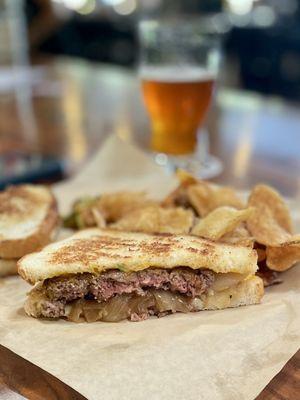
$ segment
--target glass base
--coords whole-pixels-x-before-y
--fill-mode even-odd
[[[178,167],[185,170],[197,178],[202,179],[210,179],[219,175],[223,170],[223,164],[220,159],[210,154],[209,147],[210,142],[209,138],[209,134],[206,128],[202,127],[198,132],[197,139],[197,146],[194,153],[177,156],[154,152],[151,153],[154,159],[157,164],[164,167],[170,174],[175,172]]]
[[[172,174],[179,168],[186,170],[188,172],[197,178],[202,179],[210,179],[219,175],[223,170],[223,162],[218,158],[210,154],[210,142],[209,134],[206,128],[202,127],[198,132],[197,139],[197,145],[195,150],[192,154],[179,155],[175,155],[160,153],[154,151],[148,150],[156,163],[165,168],[168,173]]]
[[[166,168],[169,173],[174,173],[178,167],[179,168],[183,169],[190,173],[194,176],[200,179],[210,179],[219,175],[223,170],[223,165],[221,161],[216,157],[209,154],[205,155],[205,159],[201,159],[198,153],[192,154],[191,155],[177,156],[167,155],[163,153],[153,153],[154,159],[157,164]]]

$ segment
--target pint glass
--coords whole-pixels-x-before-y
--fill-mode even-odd
[[[174,156],[193,155],[197,145],[197,137],[204,120],[212,98],[219,65],[219,40],[212,32],[208,19],[199,18],[195,19],[187,19],[155,20],[149,20],[141,21],[139,25],[140,52],[139,75],[141,82],[144,100],[151,121],[151,134],[150,147],[155,152]]]

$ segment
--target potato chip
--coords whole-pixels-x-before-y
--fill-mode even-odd
[[[122,192],[118,192],[109,194],[103,194],[97,202],[97,209],[102,212],[107,222],[114,222],[116,221],[128,213],[134,210],[157,204],[157,202],[148,199],[146,194],[143,192],[135,192],[126,191]]]
[[[240,209],[244,208],[244,205],[233,189],[229,187],[215,187],[205,182],[199,182],[194,185],[190,185],[187,189],[187,196],[190,202],[193,207],[197,212],[199,216],[204,217],[210,212],[219,207],[227,206],[237,208],[235,209]]]
[[[82,211],[76,213],[76,228],[80,229],[97,226],[97,227],[101,228],[105,228],[106,227],[106,223],[105,218],[102,212],[95,206],[90,206],[81,210]]]
[[[71,213],[64,219],[64,227],[74,229],[82,229],[88,227],[96,226],[97,224],[95,217],[92,210],[95,210],[99,199],[99,197],[84,197],[74,202]],[[98,220],[101,218],[104,222],[101,227],[105,227],[105,222],[103,214],[100,216],[101,212],[98,210],[97,216]]]
[[[101,228],[105,228],[106,226],[106,221],[103,214],[95,207],[96,208],[91,208],[91,210],[90,210],[97,227]]]
[[[215,187],[211,184],[202,180],[197,179],[184,170],[178,169],[176,172],[177,177],[180,182],[179,186],[174,191],[170,193],[162,203],[162,207],[168,207],[181,206],[187,208],[191,207],[196,211],[199,216],[204,217],[210,212],[219,207],[226,206],[233,207],[239,209],[246,207],[233,189],[229,187]]]
[[[174,207],[178,206],[186,208],[191,207],[188,199],[186,190],[189,185],[194,184],[198,182],[198,180],[186,171],[180,168],[176,170],[176,176],[180,182],[177,188],[172,191],[162,202],[161,205],[164,207]]]
[[[212,209],[211,210],[210,199],[212,198],[212,194],[213,192],[210,186],[205,183],[201,184],[193,185],[189,186],[186,190],[187,200],[201,218],[207,215]]]
[[[191,184],[195,184],[198,183],[198,179],[197,179],[192,175],[186,171],[180,168],[179,167],[176,171],[176,176],[178,179],[181,185],[187,186]]]
[[[177,207],[168,209],[156,206],[153,206],[137,210],[136,210],[126,215],[117,222],[109,226],[112,228],[119,230],[152,233],[161,233],[184,234],[188,234],[193,224],[194,216],[192,211]]]
[[[247,226],[250,232],[258,243],[271,246],[288,241],[290,237],[290,233],[292,232],[292,223],[288,208],[280,196],[278,192],[266,185],[257,185],[252,191],[249,197],[248,205],[256,209],[247,221]]]
[[[253,206],[255,210],[248,220],[247,225],[249,230],[255,238],[257,242],[266,246],[266,264],[269,269],[276,271],[284,271],[292,266],[300,260],[300,236],[292,236],[292,222],[288,208],[278,192],[271,188],[265,185],[257,185],[251,193],[248,202],[249,206]]]
[[[280,244],[276,246],[267,246],[266,251],[266,263],[269,268],[276,271],[284,271],[288,269],[298,262],[300,262],[300,235],[294,237],[288,241]]]
[[[264,285],[264,287],[272,286],[273,285],[282,283],[282,281],[279,275],[279,273],[268,268],[265,264],[266,263],[260,263],[259,268],[256,273],[256,275],[260,277],[263,281]]]
[[[213,198],[213,204],[214,208],[225,206],[233,207],[237,209],[240,209],[245,208],[245,205],[237,194],[235,190],[233,188],[224,186],[226,187],[219,187],[214,189]]]
[[[266,249],[260,248],[255,248],[256,252],[257,252],[258,258],[257,262],[260,262],[265,260],[266,258]]]
[[[272,213],[278,224],[289,233],[292,233],[293,229],[292,222],[289,210],[283,199],[277,191],[271,187],[266,185],[262,184],[255,186],[250,195],[249,200],[249,206],[253,206],[257,208],[266,208],[272,211]]]
[[[186,186],[182,184],[181,184],[173,191],[161,202],[161,206],[167,208],[174,207],[178,206],[186,208],[190,207],[189,199],[188,199],[187,195]]]
[[[223,206],[225,207],[220,207],[211,212],[205,217],[199,220],[192,230],[192,234],[214,240],[217,240],[227,233],[232,232],[241,222],[245,222],[253,211],[252,208],[241,210],[236,210],[235,208],[229,207]]]
[[[228,233],[223,236],[220,240],[221,241],[225,243],[234,244],[247,247],[254,247],[254,239],[246,228],[244,223],[238,225],[233,231]]]
[[[101,228],[105,227],[107,222],[114,222],[126,214],[136,209],[137,209],[152,205],[158,205],[157,201],[149,200],[144,192],[125,192],[117,192],[95,197],[86,197],[78,200],[74,203],[72,212],[64,221],[64,226],[76,229],[84,229],[82,228],[97,226]]]

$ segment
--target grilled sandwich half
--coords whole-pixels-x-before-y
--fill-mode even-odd
[[[81,231],[66,239],[47,246],[41,251],[23,257],[18,263],[20,276],[35,286],[29,294],[24,308],[28,315],[39,318],[64,318],[75,322],[86,321],[106,321],[115,322],[125,319],[136,321],[145,319],[152,315],[161,316],[177,312],[191,312],[203,310],[213,310],[259,303],[263,295],[263,284],[261,279],[254,275],[257,269],[257,254],[252,248],[213,242],[202,238],[185,235],[132,233],[92,228]]]
[[[17,260],[21,257],[42,247],[49,243],[57,231],[59,220],[56,201],[50,190],[47,187],[39,185],[20,185],[10,187],[4,191],[0,192],[0,277],[17,273]]]

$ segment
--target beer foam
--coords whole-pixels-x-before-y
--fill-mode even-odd
[[[188,66],[142,66],[139,71],[139,76],[141,79],[154,81],[161,82],[188,82],[215,80],[216,74],[211,71],[207,69],[195,66]]]

